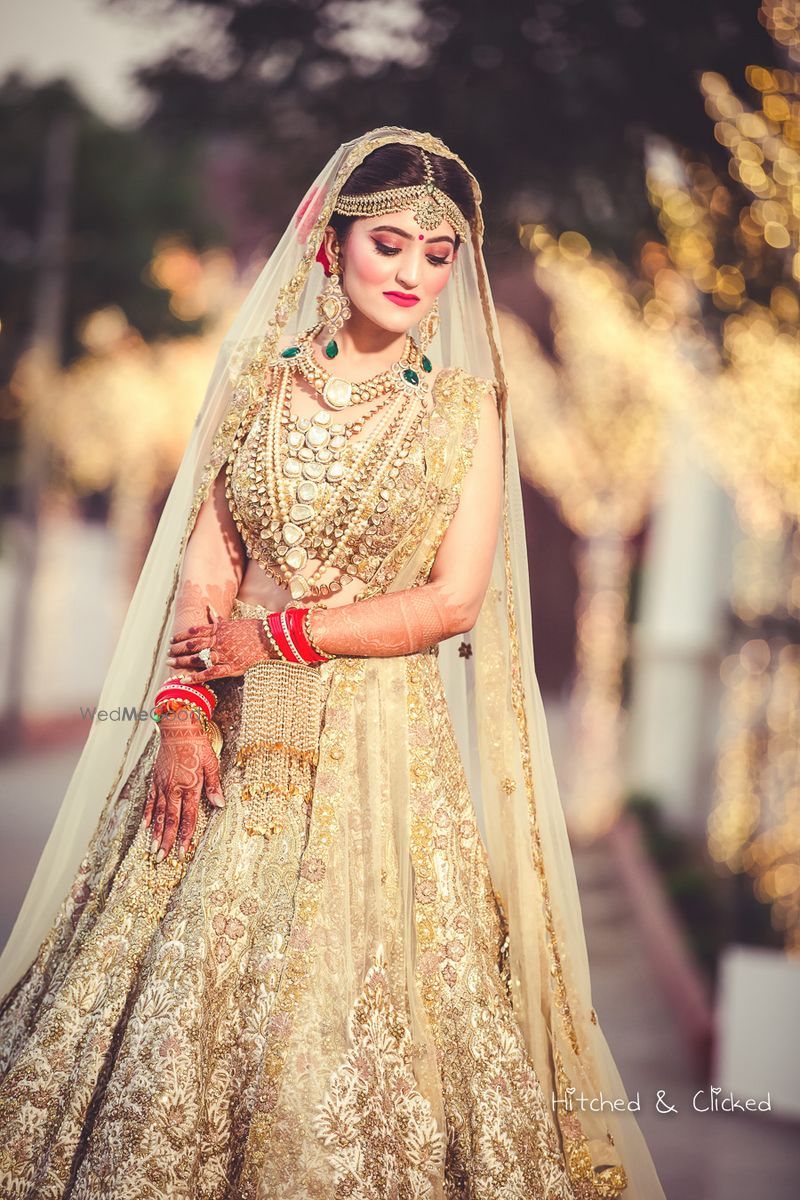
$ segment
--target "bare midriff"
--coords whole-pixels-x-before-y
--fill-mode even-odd
[[[262,606],[272,611],[282,611],[291,598],[288,588],[283,586],[253,560],[249,558],[237,597],[243,603]],[[366,587],[364,580],[354,579],[340,590],[325,598],[324,603],[328,608],[352,603],[356,595]],[[321,577],[317,582],[328,583],[339,574],[338,569],[332,569]],[[318,560],[309,559],[309,565],[318,566]]]

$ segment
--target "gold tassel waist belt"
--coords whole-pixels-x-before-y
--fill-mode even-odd
[[[254,665],[245,672],[240,727],[235,762],[242,770],[242,799],[245,827],[250,834],[271,837],[282,830],[289,807],[310,805],[319,750],[323,704],[323,680],[317,665],[291,663],[276,659]],[[263,617],[271,610],[235,599],[231,613],[231,618]]]

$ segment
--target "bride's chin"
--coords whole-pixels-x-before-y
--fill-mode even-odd
[[[417,321],[416,310],[418,306],[410,309],[393,305],[387,300],[385,305],[381,305],[381,313],[366,313],[369,320],[377,327],[387,332],[397,334],[404,334],[408,332],[416,325]],[[385,313],[386,304],[392,309],[396,309],[396,312]]]

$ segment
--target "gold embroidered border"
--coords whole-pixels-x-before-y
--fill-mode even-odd
[[[544,865],[538,821],[523,686],[518,665],[521,661],[511,568],[510,531],[507,490],[505,490],[503,518],[504,530],[504,556],[512,702],[516,714],[532,836],[532,850],[534,866],[540,880],[550,955],[555,1003],[570,1044],[576,1056],[581,1055],[578,1038],[564,980],[560,953],[553,919],[548,882]],[[617,1197],[627,1185],[627,1176],[621,1165],[605,1170],[602,1179],[594,1169],[585,1136],[576,1120],[575,1137],[565,1136],[567,1161],[571,1174],[584,1189],[579,1193],[580,1200]],[[552,1047],[560,1089],[570,1086],[557,1044],[553,1040]]]

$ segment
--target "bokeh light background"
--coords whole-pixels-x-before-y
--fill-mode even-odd
[[[382,122],[432,130],[460,153],[480,177],[485,199],[486,255],[499,312],[525,491],[536,653],[581,887],[598,1009],[670,1197],[795,1196],[800,1112],[800,772],[800,2],[721,0],[705,6],[638,0],[466,3],[231,0],[69,0],[63,5],[37,0],[21,12],[4,3],[0,209],[0,488],[4,500],[0,560],[3,870],[0,874],[0,936],[7,934],[77,757],[122,618],[179,461],[222,335],[306,186],[338,143]],[[691,1098],[715,1085],[724,1097],[771,1098],[772,1112],[697,1112]],[[678,1113],[656,1112],[656,1090],[665,1088]]]

